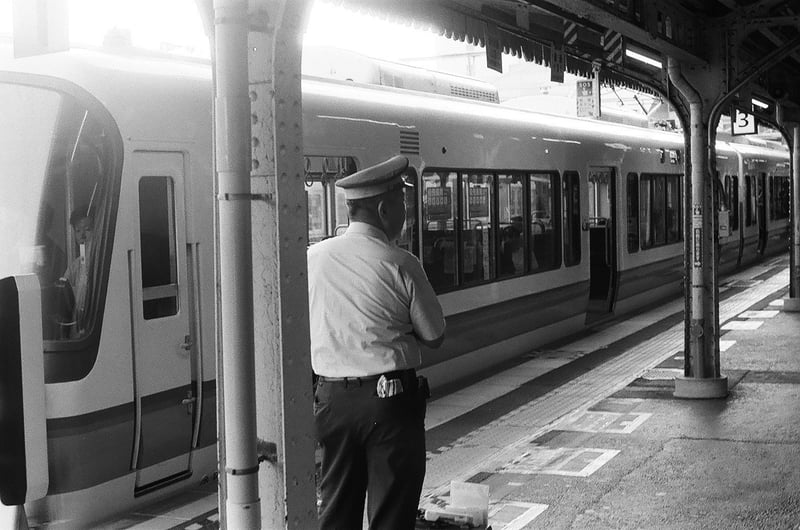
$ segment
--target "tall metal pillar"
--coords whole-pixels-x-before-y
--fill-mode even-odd
[[[687,291],[689,312],[688,318],[689,336],[684,377],[676,378],[674,396],[686,398],[717,398],[727,396],[727,378],[720,376],[717,283],[716,240],[713,176],[707,171],[709,154],[713,154],[713,146],[708,139],[709,112],[704,109],[702,95],[685,78],[677,62],[669,57],[668,62],[669,79],[688,104],[689,110],[690,146],[689,144],[691,178],[687,180],[687,193],[691,193],[691,228],[689,232],[689,255],[684,257],[690,265],[690,274]]]
[[[311,2],[307,0],[251,0],[249,47],[249,88],[252,129],[251,185],[256,199],[252,212],[254,273],[252,287],[255,303],[255,327],[258,437],[275,448],[262,464],[259,476],[261,499],[261,527],[265,529],[289,528],[302,530],[317,528],[313,421],[312,372],[309,353],[308,292],[306,271],[307,217],[303,155],[301,74],[302,35]]]
[[[800,124],[794,123],[792,127],[792,183],[791,206],[791,228],[790,263],[790,286],[789,297],[784,300],[784,311],[791,311],[796,312],[800,311]]]
[[[220,286],[221,361],[221,389],[223,417],[220,474],[224,481],[224,505],[221,510],[223,526],[234,529],[255,529],[260,527],[256,433],[253,320],[250,183],[250,107],[248,95],[247,58],[248,7],[247,0],[214,0],[215,94],[214,108],[215,122],[215,156],[218,198],[218,259]]]

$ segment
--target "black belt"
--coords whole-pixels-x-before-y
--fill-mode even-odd
[[[409,381],[416,378],[416,373],[415,369],[407,369],[388,372],[382,374],[350,377],[338,377],[318,376],[318,381],[333,383],[340,383],[346,386],[353,385],[361,385],[365,383],[377,382],[383,375],[388,379],[400,379],[405,381]]]

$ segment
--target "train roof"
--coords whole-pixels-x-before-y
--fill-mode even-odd
[[[211,93],[211,73],[209,63],[136,54],[118,53],[114,54],[81,49],[18,59],[0,64],[0,80],[6,72],[38,75],[54,80],[55,84],[66,82],[65,90],[72,84],[89,93],[107,108],[117,123],[123,138],[146,140],[154,139],[183,141],[190,140],[198,135],[209,135],[212,106]],[[204,108],[209,112],[200,114],[198,110]],[[162,119],[166,115],[170,120]]]
[[[65,80],[88,91],[109,110],[116,120],[123,138],[187,141],[193,138],[209,136],[212,106],[210,62],[138,53],[113,53],[95,50],[73,49],[69,51],[14,60],[0,64],[0,72],[15,72],[40,75]],[[416,92],[400,88],[371,85],[304,76],[303,83],[304,105],[319,110],[326,105],[336,110],[351,108],[362,110],[370,107],[396,113],[409,109],[424,119],[431,116],[474,125],[520,129],[533,125],[552,141],[570,142],[572,138],[595,138],[612,144],[619,139],[631,144],[654,142],[676,150],[683,147],[683,134],[613,123],[517,109],[492,103],[462,99],[446,95]],[[717,149],[723,151],[768,155],[777,153],[775,149],[763,146],[718,142]],[[337,105],[330,106],[330,100],[337,100]],[[207,108],[208,113],[197,110]]]

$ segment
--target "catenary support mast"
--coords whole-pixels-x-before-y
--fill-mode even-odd
[[[792,183],[791,204],[791,233],[790,256],[790,286],[789,297],[784,300],[784,311],[800,311],[800,124],[794,123],[791,128],[792,134],[792,164],[791,179]]]

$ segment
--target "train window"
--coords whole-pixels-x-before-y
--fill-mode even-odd
[[[417,222],[416,189],[417,182],[416,173],[413,168],[409,168],[404,176],[406,183],[414,186],[404,188],[404,200],[406,208],[406,219],[400,236],[397,242],[397,246],[417,255],[419,254],[418,246],[419,236]]]
[[[75,86],[66,86],[48,78],[26,78],[15,85],[16,74],[4,73],[0,88],[0,164],[3,169],[0,188],[0,278],[20,274],[36,274],[41,291],[42,329],[45,383],[54,383],[78,380],[86,376],[95,364],[108,282],[121,174],[122,140],[107,110]]]
[[[739,218],[739,203],[738,180],[737,176],[726,175],[725,178],[724,184],[726,196],[728,201],[727,206],[730,213],[730,226],[732,232],[738,230]]]
[[[753,188],[753,182],[754,178],[750,175],[745,175],[745,195],[744,202],[745,226],[750,226],[754,224],[754,217],[753,213],[755,209],[755,196]]]
[[[772,176],[769,181],[770,189],[770,219],[774,220],[787,219],[790,213],[790,197],[791,181],[789,176]]]
[[[500,174],[498,178],[498,228],[500,235],[498,266],[498,276],[505,276],[519,275],[525,272],[525,232],[524,219],[525,179],[524,175],[506,175]]]
[[[429,279],[437,292],[455,287],[458,282],[458,271],[456,225],[457,203],[455,202],[458,178],[456,172],[440,171],[440,172],[424,172],[421,180],[422,192],[422,262]]]
[[[139,204],[143,309],[144,319],[152,319],[175,315],[178,311],[178,291],[175,216],[174,185],[172,177],[152,176],[141,177],[139,184]]]
[[[529,176],[530,207],[528,256],[530,272],[549,270],[559,267],[561,263],[561,257],[560,238],[555,235],[559,233],[556,227],[561,214],[557,210],[558,175],[550,173],[534,173]]]
[[[574,266],[581,262],[581,222],[580,199],[580,184],[578,172],[564,172],[563,179],[563,213],[564,223],[563,228],[564,250],[564,262],[566,266]]]
[[[356,168],[355,160],[351,157],[325,156],[304,156],[305,177],[308,212],[308,238],[309,244],[313,244],[336,234],[349,224],[346,203],[343,192],[334,186],[336,181],[355,172]]]
[[[639,194],[639,217],[641,248],[645,249],[682,241],[681,204],[681,175],[662,175],[642,174],[640,179]]]
[[[674,243],[682,240],[681,219],[681,181],[680,177],[672,176],[665,176],[666,188],[666,207],[665,212],[666,220],[665,227],[667,244]]]
[[[639,252],[639,190],[638,175],[635,173],[629,173],[626,180],[627,196],[626,200],[627,208],[627,248],[629,253]]]
[[[492,225],[493,211],[494,174],[464,174],[462,178],[462,201],[461,252],[461,267],[462,279],[465,284],[480,282],[491,279],[494,275],[495,261],[495,236]]]

